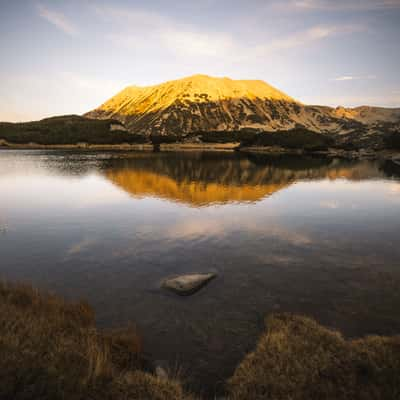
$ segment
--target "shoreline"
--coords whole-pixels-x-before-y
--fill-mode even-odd
[[[12,149],[31,150],[40,149],[57,150],[62,149],[97,150],[128,150],[151,151],[155,151],[155,147],[152,143],[134,144],[125,143],[119,144],[89,144],[85,143],[69,144],[40,144],[32,142],[28,143],[12,143],[0,139],[0,149]],[[205,150],[209,151],[213,150],[218,151],[224,150],[225,151],[235,151],[240,143],[233,142],[231,143],[164,143],[159,145],[159,151],[166,151],[189,150]]]
[[[336,149],[320,150],[316,151],[300,149],[291,149],[274,146],[256,146],[240,147],[240,143],[236,142],[220,143],[162,143],[157,149],[152,143],[136,144],[130,144],[126,143],[118,144],[90,144],[84,143],[70,144],[48,145],[33,143],[11,143],[0,139],[0,150],[12,149],[27,150],[72,150],[95,151],[101,150],[144,151],[197,151],[201,150],[206,151],[238,151],[244,153],[252,153],[276,155],[320,156],[322,157],[352,159],[363,159],[374,160],[378,159],[385,160],[389,160],[400,165],[400,151],[392,150],[375,150],[371,149],[349,150]]]
[[[9,149],[32,150],[41,150],[45,149],[50,150],[67,150],[71,149],[86,150],[134,150],[149,151],[153,151],[153,145],[149,144],[129,144],[125,143],[119,144],[89,144],[85,143],[71,144],[58,144],[46,145],[34,143],[11,143],[0,139],[0,149]]]
[[[319,157],[338,158],[352,160],[388,160],[400,165],[400,151],[392,150],[375,150],[367,149],[353,150],[329,149],[325,151],[314,151],[299,149],[289,149],[274,147],[250,146],[252,147],[243,147],[238,151],[245,153],[252,153],[276,155],[321,156]]]
[[[303,381],[312,381],[311,398],[318,398],[329,383],[329,398],[340,398],[344,387],[348,393],[362,391],[366,394],[373,389],[377,399],[397,399],[396,395],[400,382],[397,376],[400,354],[399,349],[400,335],[366,335],[351,339],[310,317],[289,312],[271,312],[264,315],[264,323],[253,346],[241,355],[233,371],[225,378],[219,390],[202,381],[189,382],[171,368],[171,360],[155,360],[148,358],[142,346],[143,338],[135,328],[127,327],[111,330],[100,329],[95,323],[95,310],[84,300],[67,301],[63,297],[45,290],[38,290],[29,284],[0,282],[1,315],[0,337],[5,345],[1,350],[0,364],[6,383],[0,392],[8,398],[15,397],[29,387],[30,398],[126,398],[132,393],[132,399],[186,400],[219,398],[237,400],[258,399],[267,387],[281,398],[296,398],[296,393],[303,391]],[[99,397],[98,387],[106,395]],[[369,371],[366,382],[365,370]],[[320,370],[330,372],[322,375]],[[387,396],[393,388],[393,395]],[[43,348],[51,350],[46,353]],[[27,330],[30,334],[27,340]]]

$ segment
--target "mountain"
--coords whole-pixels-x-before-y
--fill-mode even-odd
[[[300,127],[316,132],[327,133],[347,133],[357,129],[380,127],[383,124],[400,124],[400,109],[389,109],[374,107],[345,108],[341,107],[311,106],[305,105],[266,83],[260,80],[235,80],[228,78],[217,78],[204,75],[195,75],[181,79],[170,81],[157,85],[144,87],[132,86],[128,87],[85,116],[89,118],[102,119],[116,119],[123,123],[131,132],[149,135],[184,135],[197,132],[230,131],[237,131],[249,128],[261,131],[273,131],[288,130]]]

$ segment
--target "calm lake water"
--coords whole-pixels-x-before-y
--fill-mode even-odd
[[[339,329],[347,336],[400,333],[400,167],[389,162],[353,161],[211,152],[150,153],[1,150],[0,155],[0,275],[3,279],[30,282],[71,299],[86,298],[96,311],[99,326],[109,328],[134,323],[144,338],[144,346],[150,357],[181,366],[188,381],[201,381],[209,391],[218,390],[245,353],[252,349],[264,325],[264,317],[272,312],[288,311],[312,316],[325,325]],[[193,296],[182,298],[159,289],[160,280],[171,275],[215,270],[219,277]]]

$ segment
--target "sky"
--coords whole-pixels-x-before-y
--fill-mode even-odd
[[[234,79],[262,79],[303,103],[336,106],[371,105],[400,108],[400,0],[182,0],[113,1],[91,0],[0,0],[0,121],[24,121],[65,114],[81,114],[95,108],[125,87],[131,85],[150,85],[199,73],[215,76],[227,76]]]

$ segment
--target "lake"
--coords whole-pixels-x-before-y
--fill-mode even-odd
[[[196,388],[196,381],[209,392],[220,391],[224,382],[244,355],[253,348],[264,326],[264,317],[273,312],[292,312],[312,316],[324,325],[341,330],[347,336],[400,333],[400,167],[391,162],[361,161],[289,156],[271,156],[230,152],[106,152],[19,150],[0,150],[0,278],[28,282],[74,300],[86,298],[96,311],[98,325],[104,329],[135,324],[142,336],[146,353],[154,360],[166,360],[170,366],[180,368],[184,377]],[[219,277],[191,297],[180,297],[160,289],[160,281],[176,274],[216,271]]]

